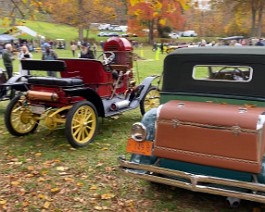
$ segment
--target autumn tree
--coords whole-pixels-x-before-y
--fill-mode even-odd
[[[218,10],[223,12],[225,18],[229,17],[229,21],[225,25],[225,30],[229,33],[238,33],[242,32],[244,34],[249,34],[252,36],[256,36],[260,37],[262,33],[263,15],[265,8],[265,0],[236,0],[232,1],[228,0],[210,0],[214,10]]]
[[[116,15],[116,9],[121,8],[120,5],[124,5],[124,1],[114,0],[110,2],[107,2],[103,0],[7,0],[2,3],[5,6],[1,8],[2,19],[2,23],[6,26],[11,26],[16,24],[16,18],[24,19],[37,20],[41,19],[45,16],[44,20],[48,20],[53,21],[57,23],[61,23],[70,25],[78,28],[79,34],[79,39],[83,40],[83,29],[89,29],[90,23],[97,22],[109,22],[115,21]]]
[[[115,9],[120,2],[115,0],[111,2],[107,2],[103,0],[47,0],[45,4],[49,12],[56,22],[70,25],[78,28],[79,34],[79,39],[83,40],[83,33],[84,29],[89,29],[91,23],[96,22],[110,22],[114,21],[116,16]]]
[[[39,9],[42,8],[42,1],[38,0],[6,0],[1,2],[1,11],[0,16],[2,20],[2,26],[7,27],[16,25],[21,23],[17,23],[17,18],[22,19],[34,19],[36,14],[39,13]]]
[[[129,18],[128,24],[130,30],[135,32],[140,30],[144,28],[148,28],[148,33],[149,43],[153,43],[154,39],[154,28],[159,29],[164,26],[179,27],[183,24],[184,20],[182,14],[182,10],[187,9],[188,7],[188,0],[128,0],[128,10]]]

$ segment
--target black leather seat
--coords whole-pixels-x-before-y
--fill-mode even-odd
[[[67,86],[65,87],[72,86],[78,86],[83,85],[83,80],[75,78],[64,78],[46,77],[31,77],[28,79],[28,83],[31,84],[50,86],[63,86],[61,87]]]

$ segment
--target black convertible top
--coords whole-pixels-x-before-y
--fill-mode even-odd
[[[187,54],[191,55],[194,54],[204,54],[219,55],[223,54],[227,56],[232,55],[261,55],[265,56],[265,47],[249,46],[217,46],[215,47],[202,47],[198,48],[194,47],[184,48],[180,48],[170,54],[171,55],[176,55],[183,54],[181,55]]]
[[[220,96],[236,96],[245,99],[245,97],[256,98],[265,98],[265,47],[236,47],[224,46],[222,47],[193,47],[177,49],[177,50],[167,55],[164,61],[163,80],[162,93],[184,93],[207,96],[212,95],[217,97]],[[192,76],[194,67],[198,65],[207,66],[207,65],[234,66],[245,66],[253,68],[253,75],[251,81],[244,83],[240,83],[219,81],[195,80]]]

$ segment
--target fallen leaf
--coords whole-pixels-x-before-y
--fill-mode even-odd
[[[0,200],[0,205],[5,205],[7,202],[7,200]]]
[[[31,174],[28,174],[24,176],[27,178],[31,178],[35,175]]]
[[[29,202],[28,201],[24,201],[23,203],[23,207],[25,207],[29,206]]]
[[[39,153],[34,154],[36,155],[34,156],[39,157],[43,154],[39,152]]]
[[[44,182],[46,180],[44,178],[40,177],[39,177],[37,181],[40,182]]]
[[[46,201],[43,206],[43,208],[48,209],[49,208],[51,203],[47,201]]]
[[[67,177],[63,179],[67,182],[74,182],[74,179],[72,178]]]
[[[20,182],[18,181],[13,181],[12,180],[11,185],[16,186],[20,184]]]
[[[26,168],[30,171],[33,171],[34,170],[34,166],[29,166]]]
[[[83,187],[85,185],[81,182],[78,182],[76,185],[79,187]]]
[[[94,206],[94,209],[100,211],[104,209],[100,206]]]
[[[56,167],[56,170],[61,171],[65,171],[69,169],[67,167],[59,166],[60,167]]]
[[[71,175],[69,173],[65,172],[60,172],[59,174],[60,176]]]
[[[101,197],[102,200],[105,200],[113,198],[115,195],[110,193],[105,193],[107,194],[102,194]]]
[[[119,119],[119,118],[118,114],[117,116],[112,116],[111,118],[115,120]]]
[[[106,147],[104,147],[100,150],[108,150],[110,148]]]
[[[98,187],[96,185],[92,185],[90,188],[90,190],[97,190]]]
[[[38,198],[43,199],[45,199],[45,195],[41,194],[40,195],[39,193]]]
[[[53,188],[50,190],[52,193],[56,193],[60,191],[60,188]]]
[[[99,163],[95,166],[97,167],[101,167],[103,164],[104,163]]]
[[[105,171],[110,172],[112,171],[112,167],[105,167]]]

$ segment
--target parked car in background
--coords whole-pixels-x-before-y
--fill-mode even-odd
[[[102,37],[107,37],[108,35],[108,33],[106,32],[99,32],[97,36]]]
[[[108,30],[113,31],[119,31],[120,29],[119,30],[119,25],[110,25],[110,28],[109,26]]]
[[[115,32],[111,32],[106,35],[109,37],[114,37],[112,36],[116,37],[119,37],[120,36],[119,33]]]
[[[168,35],[170,38],[177,39],[180,37],[180,34],[172,32],[173,33],[169,33]]]
[[[207,193],[226,197],[226,202],[232,207],[239,207],[241,199],[258,202],[265,203],[265,88],[264,80],[265,76],[265,50],[260,47],[243,47],[237,48],[228,46],[224,47],[180,48],[166,56],[164,63],[162,86],[160,93],[160,106],[149,111],[145,114],[141,121],[133,124],[131,130],[131,135],[127,142],[126,151],[132,155],[127,160],[124,155],[119,158],[120,172],[128,176],[199,192]]]
[[[122,34],[119,36],[124,37],[138,37],[138,35],[134,33],[124,33],[126,34]]]
[[[99,32],[97,36],[100,37],[113,37],[111,36],[119,37],[120,36],[119,33],[115,32],[100,32],[100,34]]]
[[[127,32],[128,28],[128,26],[124,25],[123,25],[119,26],[119,27],[122,33],[123,32]]]
[[[184,31],[181,36],[186,37],[196,37],[197,35],[197,33],[193,30],[186,30],[188,31]]]
[[[98,28],[100,30],[109,30],[109,29],[111,25],[106,23],[102,23],[104,24],[100,24]]]

